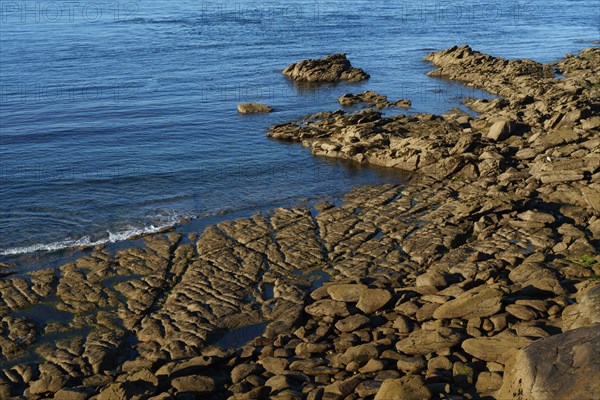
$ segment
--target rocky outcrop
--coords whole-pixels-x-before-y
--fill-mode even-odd
[[[347,93],[338,98],[338,101],[341,106],[346,107],[352,106],[360,103],[364,103],[370,106],[376,107],[378,109],[382,109],[388,107],[410,108],[411,104],[410,100],[405,100],[407,99],[392,102],[388,100],[387,96],[381,95],[373,91],[365,91],[365,92],[358,94]]]
[[[369,78],[369,75],[361,69],[353,67],[345,54],[334,54],[320,59],[310,59],[291,64],[283,70],[283,74],[296,81],[315,82],[332,82],[339,81],[358,82]]]

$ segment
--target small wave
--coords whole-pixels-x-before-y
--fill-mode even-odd
[[[98,246],[127,240],[142,235],[156,233],[164,229],[175,227],[180,221],[156,225],[150,225],[146,227],[129,229],[114,233],[107,230],[107,237],[102,239],[94,240],[89,236],[85,236],[79,239],[71,239],[43,244],[35,244],[26,246],[10,248],[0,251],[0,256],[7,256],[24,254],[38,252],[50,252],[63,250]]]

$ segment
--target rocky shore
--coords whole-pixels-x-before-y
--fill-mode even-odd
[[[553,64],[495,58],[463,46],[429,54],[427,58],[436,68],[430,76],[458,80],[502,96],[492,100],[465,99],[465,104],[479,114],[475,117],[455,109],[445,115],[417,114],[385,117],[375,109],[323,112],[300,121],[271,127],[269,137],[303,143],[315,154],[413,171],[413,178],[406,186],[384,185],[354,188],[339,205],[323,201],[313,206],[285,208],[211,226],[197,235],[166,233],[144,237],[144,245],[112,252],[102,248],[59,268],[5,276],[0,281],[0,399],[315,399],[600,399],[600,347],[600,78],[600,49],[589,49]]]

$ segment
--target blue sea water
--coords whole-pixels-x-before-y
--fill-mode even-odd
[[[600,3],[596,0],[505,1],[423,2],[353,0],[341,2],[297,0],[282,2],[205,2],[194,0],[126,0],[121,2],[0,0],[0,257],[8,262],[37,251],[51,252],[92,243],[122,240],[134,234],[152,231],[189,217],[199,218],[230,210],[248,210],[300,199],[339,194],[358,184],[401,181],[403,176],[383,169],[357,167],[351,163],[314,157],[299,145],[281,143],[264,137],[269,125],[297,119],[318,111],[338,109],[336,98],[345,93],[373,89],[394,99],[409,98],[414,105],[408,112],[442,113],[460,105],[461,96],[486,96],[482,92],[425,76],[432,67],[422,60],[428,52],[466,43],[478,50],[509,58],[531,58],[545,63],[590,46],[599,39]],[[280,73],[292,61],[346,52],[351,61],[371,74],[370,80],[356,84],[332,84],[309,89],[296,86]],[[272,114],[238,115],[236,104],[249,101],[265,102],[275,108]]]

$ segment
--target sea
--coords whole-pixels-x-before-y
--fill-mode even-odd
[[[487,93],[452,82],[426,77],[432,66],[422,59],[429,52],[463,44],[496,56],[549,62],[598,44],[600,37],[600,3],[596,0],[500,1],[410,1],[367,0],[327,1],[296,0],[276,2],[249,1],[145,0],[90,1],[84,0],[0,0],[0,262],[44,266],[83,247],[122,242],[132,237],[187,223],[199,229],[216,218],[231,218],[278,206],[338,197],[356,185],[405,182],[407,176],[399,171],[361,166],[350,162],[313,156],[299,144],[284,143],[265,137],[270,125],[298,120],[315,112],[339,109],[338,96],[372,89],[394,100],[410,99],[411,109],[388,109],[384,113],[443,113],[453,108],[463,108],[462,97],[491,97]],[[291,62],[345,52],[352,63],[370,73],[371,79],[358,83],[337,83],[306,87],[290,81],[280,72]],[[240,102],[261,102],[273,107],[272,114],[241,115],[235,108]]]

